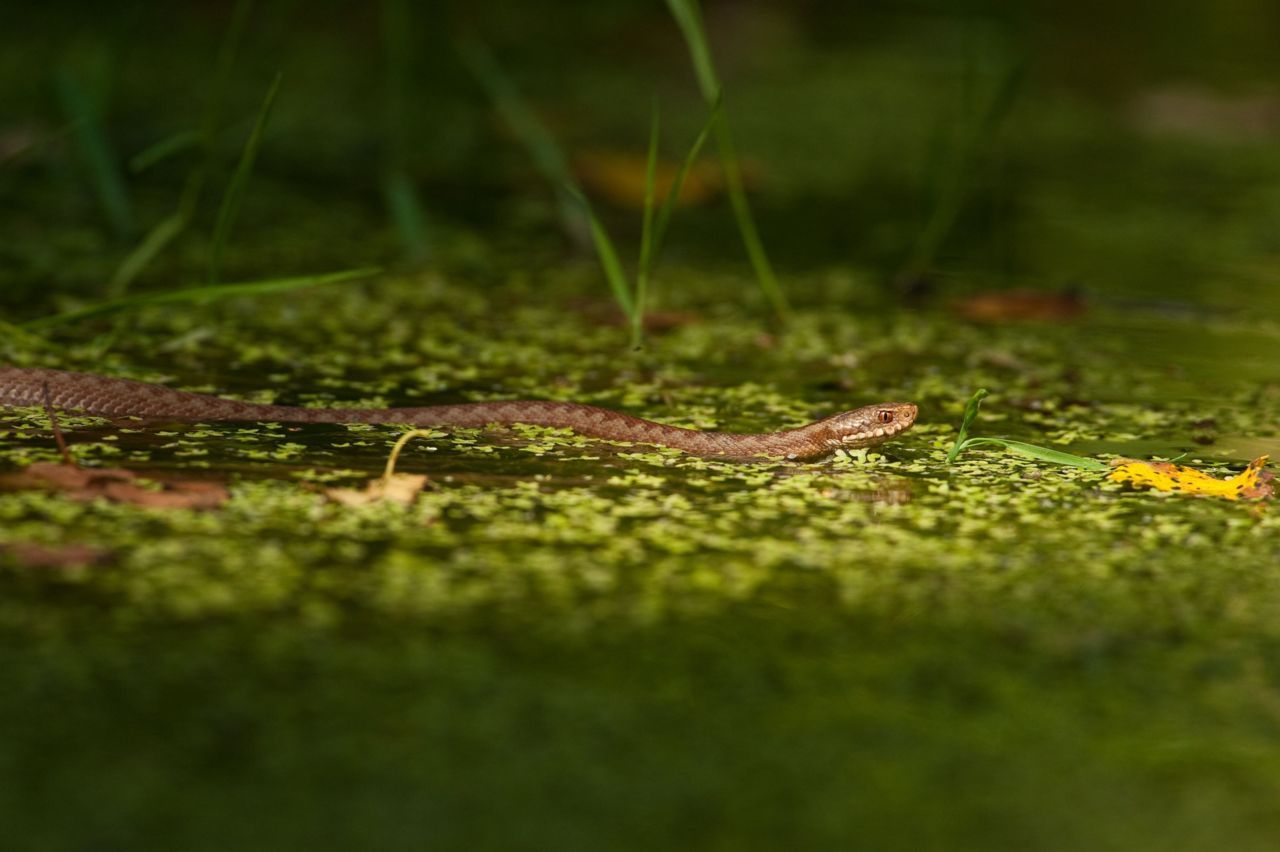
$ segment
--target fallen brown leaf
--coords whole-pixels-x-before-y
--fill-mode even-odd
[[[20,471],[0,476],[0,489],[15,490],[29,490],[36,489],[56,492],[71,499],[85,501],[100,499],[148,508],[181,509],[201,509],[216,508],[229,499],[229,492],[219,483],[196,480],[172,480],[156,481],[142,478],[132,471],[120,468],[81,468],[60,463],[37,462]]]
[[[417,496],[426,486],[429,480],[426,475],[394,473],[388,476],[369,481],[363,489],[353,489],[337,488],[325,489],[325,494],[333,501],[352,507],[361,507],[380,502],[392,502],[407,505],[413,503]]]
[[[660,334],[702,322],[703,318],[698,313],[676,310],[646,310],[642,320],[643,330],[651,334]],[[589,300],[581,299],[568,302],[569,307],[581,313],[590,321],[615,327],[628,327],[631,320],[614,305],[595,299]]]
[[[1087,308],[1084,301],[1077,293],[1046,293],[1027,290],[1009,290],[1011,291],[979,293],[956,302],[953,306],[954,311],[964,318],[974,322],[1001,323],[1024,321],[1059,321],[1073,319],[1083,314]]]
[[[634,152],[597,149],[580,153],[574,160],[574,170],[582,185],[593,194],[602,196],[615,206],[639,210],[644,206],[647,179],[648,160],[644,152]],[[720,194],[725,187],[719,164],[711,161],[698,161],[686,174],[677,197],[677,207],[684,207],[705,204]],[[658,164],[655,174],[655,196],[659,204],[667,196],[678,172],[678,163],[662,160]]]
[[[33,542],[12,542],[0,545],[0,558],[10,558],[24,567],[37,568],[68,568],[102,564],[110,560],[114,556],[110,551],[82,544],[47,545]]]

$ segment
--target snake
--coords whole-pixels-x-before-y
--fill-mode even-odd
[[[98,374],[50,369],[0,366],[0,405],[12,407],[41,406],[102,416],[185,421],[275,422],[325,424],[387,424],[443,428],[480,428],[518,424],[567,429],[584,436],[616,442],[672,448],[697,456],[735,460],[775,457],[809,461],[841,450],[874,447],[903,433],[914,424],[918,406],[903,402],[878,403],[838,413],[792,429],[754,434],[695,430],[663,424],[605,408],[570,402],[531,400],[497,401],[394,408],[315,408],[247,402]]]

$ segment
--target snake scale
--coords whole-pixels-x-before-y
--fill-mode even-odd
[[[402,424],[424,427],[480,427],[521,423],[544,427],[567,428],[582,435],[614,441],[670,447],[700,456],[731,459],[766,457],[810,459],[828,455],[837,449],[877,446],[912,427],[918,408],[911,403],[880,403],[836,414],[794,429],[760,434],[744,434],[693,430],[666,425],[611,410],[583,404],[545,401],[506,401],[382,409],[310,408],[244,402],[95,374],[45,369],[0,366],[0,406],[41,406],[47,401],[53,408],[99,415],[192,421],[247,421],[270,422]]]

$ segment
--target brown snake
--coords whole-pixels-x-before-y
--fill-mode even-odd
[[[243,402],[99,375],[38,368],[0,367],[0,406],[41,406],[47,402],[54,408],[100,415],[195,421],[232,421],[395,424],[441,427],[478,427],[518,423],[568,429],[583,435],[609,440],[670,447],[701,456],[743,460],[763,456],[803,459],[822,457],[838,449],[870,447],[885,442],[912,427],[918,408],[911,403],[882,403],[836,414],[798,428],[763,434],[740,434],[679,428],[589,405],[544,401],[508,401],[384,409],[311,408]]]

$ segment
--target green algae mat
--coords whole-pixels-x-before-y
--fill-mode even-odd
[[[1265,848],[1279,830],[1274,792],[1280,785],[1276,706],[1280,522],[1266,504],[1190,498],[1129,489],[1097,473],[974,448],[946,464],[969,393],[979,384],[994,390],[971,429],[1094,457],[1176,457],[1223,474],[1276,447],[1280,406],[1270,358],[1280,327],[1242,314],[1219,317],[1208,331],[1158,313],[1103,314],[1071,322],[982,327],[919,311],[800,311],[785,331],[762,333],[758,317],[694,308],[639,353],[591,308],[512,296],[501,318],[467,283],[428,274],[225,304],[191,313],[156,307],[131,316],[111,345],[67,332],[57,365],[277,401],[374,405],[513,397],[584,400],[695,428],[772,429],[877,398],[915,399],[922,410],[917,428],[892,444],[815,463],[724,463],[533,428],[439,433],[407,444],[398,470],[430,477],[413,504],[339,505],[325,491],[376,477],[401,430],[394,427],[152,424],[63,415],[62,426],[79,463],[223,483],[231,497],[215,510],[164,510],[26,490],[0,494],[2,825],[27,848],[640,848],[838,848],[855,838],[870,848]],[[0,462],[9,470],[59,457],[43,411],[20,408],[0,419]],[[9,342],[13,361],[50,363],[50,350]],[[1180,347],[1185,371],[1168,374],[1168,347]]]

